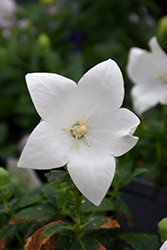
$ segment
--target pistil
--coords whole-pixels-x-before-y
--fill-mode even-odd
[[[90,143],[86,134],[85,134],[87,131],[87,127],[85,126],[86,124],[90,119],[90,116],[84,123],[85,116],[85,112],[82,119],[82,120],[80,124],[75,124],[73,127],[69,128],[62,128],[62,130],[71,130],[72,135],[75,137],[76,141],[76,147],[78,150],[78,139],[80,139],[84,136],[86,139],[89,146],[90,147],[91,147]]]

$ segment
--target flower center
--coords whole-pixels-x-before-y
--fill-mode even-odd
[[[89,146],[91,147],[90,143],[86,134],[85,134],[87,131],[87,127],[85,126],[86,124],[90,119],[90,116],[84,123],[85,116],[85,112],[82,119],[82,120],[80,124],[75,124],[73,127],[69,128],[62,128],[62,130],[71,130],[71,134],[75,137],[76,141],[76,147],[78,150],[78,139],[80,139],[84,136],[86,139]]]
[[[156,75],[156,78],[161,80],[166,83],[167,83],[167,73],[163,74],[165,75],[159,75],[161,74]]]

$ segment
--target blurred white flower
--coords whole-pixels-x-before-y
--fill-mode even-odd
[[[34,170],[30,169],[20,169],[17,167],[18,159],[10,158],[7,161],[7,163],[6,168],[9,174],[9,178],[12,179],[13,177],[17,177],[21,184],[25,192],[28,193],[32,191],[41,185],[42,183],[40,179]]]
[[[127,73],[132,82],[136,85],[131,89],[131,93],[134,109],[136,113],[140,115],[154,106],[159,103],[163,104],[167,104],[167,56],[161,48],[158,43],[156,37],[150,38],[149,44],[151,52],[138,48],[131,48],[129,54],[127,68]]]
[[[159,250],[167,250],[167,239],[163,244]]]
[[[60,167],[66,164],[69,173],[73,181],[84,196],[96,205],[100,204],[112,182],[115,172],[115,160],[114,156],[119,156],[130,150],[136,143],[138,139],[132,135],[139,123],[139,119],[131,112],[127,109],[119,108],[122,104],[124,95],[123,78],[120,70],[115,62],[110,59],[95,66],[84,75],[77,84],[73,81],[60,75],[48,73],[34,73],[26,75],[26,79],[29,91],[37,111],[43,120],[34,130],[30,136],[18,163],[18,167],[37,169],[51,169]]]
[[[14,0],[0,0],[0,27],[3,28],[8,28],[12,26],[12,20],[14,13],[16,9],[16,4]]]

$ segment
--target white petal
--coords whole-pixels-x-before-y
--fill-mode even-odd
[[[72,136],[56,133],[52,126],[46,122],[42,121],[44,122],[39,123],[30,136],[18,162],[18,167],[36,169],[50,169],[60,167],[66,164],[68,160],[68,153],[70,146],[71,148],[72,140]]]
[[[149,46],[153,53],[157,53],[161,55],[161,57],[166,57],[167,55],[166,54],[159,45],[156,37],[155,36],[150,39],[148,45],[149,43]]]
[[[35,106],[37,111],[43,120],[49,121],[53,124],[61,123],[61,126],[64,126],[64,122],[69,125],[69,124],[73,123],[70,112],[74,106],[71,106],[75,100],[76,90],[77,92],[77,87],[76,83],[69,79],[65,77],[56,74],[46,73],[32,73],[25,76],[26,77],[27,84],[30,94]]]
[[[97,152],[99,148],[105,152],[114,156],[118,156],[122,155],[131,149],[137,143],[138,139],[138,138],[132,135],[139,124],[140,122],[137,116],[135,115],[130,111],[126,109],[121,108],[121,109],[115,111],[107,114],[105,113],[98,117],[98,120],[94,120],[95,124],[90,124],[88,128],[87,135],[89,139],[92,148],[95,147]]]
[[[155,84],[147,83],[149,84],[145,84],[145,86],[137,85],[134,86],[131,91],[131,95],[132,97],[134,110],[135,110],[137,114],[141,115],[144,112],[148,110],[153,107],[160,102],[162,103],[164,99],[164,103],[167,104],[167,99],[164,97],[167,97],[167,86],[163,83],[159,83],[159,85]]]
[[[10,179],[14,177],[17,177],[24,188],[24,191],[27,193],[33,191],[33,190],[41,185],[42,185],[42,183],[40,179],[35,171],[31,169],[22,169],[17,167],[17,165],[18,159],[9,158],[7,161],[7,165],[6,167],[9,174]]]
[[[83,139],[79,139],[81,140],[78,151],[75,151],[75,153],[68,163],[67,166],[70,175],[73,181],[82,194],[90,201],[97,206],[101,203],[109,188],[113,179],[115,172],[115,161],[114,157],[107,155],[99,154],[92,148],[85,144]]]
[[[167,239],[163,244],[159,250],[167,250]]]
[[[132,81],[133,83],[142,85],[144,86],[149,83],[153,82],[158,84],[162,81],[159,79],[157,79],[157,75],[164,75],[166,72],[167,57],[165,53],[161,50],[157,48],[158,44],[154,38],[151,42],[151,47],[152,45],[153,52],[149,52],[145,50],[143,50],[139,48],[131,48],[129,53],[127,67],[127,73],[129,77]]]
[[[88,71],[80,80],[78,84],[78,91],[77,102],[80,104],[75,108],[77,108],[77,112],[81,114],[85,113],[91,117],[97,112],[101,109],[107,109],[108,107],[113,110],[119,108],[122,104],[123,99],[124,95],[124,91],[122,74],[118,66],[113,60],[110,59],[101,63],[100,63]]]

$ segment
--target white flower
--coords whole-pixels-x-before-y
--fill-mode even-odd
[[[72,179],[75,184],[84,196],[96,205],[99,205],[109,188],[115,173],[115,161],[114,156],[120,156],[132,148],[136,143],[139,138],[131,136],[139,124],[139,120],[134,114],[128,110],[123,108],[119,109],[122,103],[124,94],[123,80],[121,72],[116,63],[110,59],[95,66],[84,75],[77,84],[73,81],[60,75],[48,73],[33,73],[26,76],[27,83],[30,94],[38,113],[43,120],[35,129],[30,136],[19,161],[18,166],[23,168],[46,169],[57,168],[67,164],[67,168]]]
[[[0,27],[5,28],[9,28],[12,24],[12,18],[16,9],[16,2],[13,0],[0,0]]]
[[[167,250],[167,239],[163,244],[159,250]]]
[[[35,171],[31,169],[19,169],[17,166],[18,159],[10,158],[7,161],[7,166],[6,166],[8,173],[9,171],[9,176],[10,178],[17,177],[20,182],[22,185],[25,192],[28,193],[32,191],[41,185],[42,183]]]
[[[151,52],[138,48],[131,48],[129,55],[127,67],[127,72],[129,77],[135,85],[132,89],[131,93],[132,97],[133,104],[135,111],[139,114],[141,114],[154,106],[159,103],[163,104],[167,104],[167,56],[161,48],[158,43],[156,37],[153,37],[149,42],[149,47],[150,45]]]

